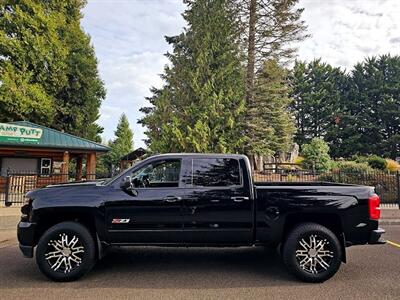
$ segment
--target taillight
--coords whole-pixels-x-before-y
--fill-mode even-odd
[[[369,215],[370,219],[374,220],[378,220],[380,217],[380,213],[381,213],[379,205],[380,205],[380,199],[378,195],[374,194],[370,196],[368,200],[369,211]]]

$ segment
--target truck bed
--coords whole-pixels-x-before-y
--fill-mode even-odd
[[[291,186],[333,186],[331,187],[338,186],[350,186],[357,187],[357,186],[361,187],[361,185],[350,184],[342,183],[336,183],[320,181],[302,182],[287,182],[271,181],[269,182],[254,182],[255,189],[256,188],[260,187],[281,186],[286,186],[284,187]]]

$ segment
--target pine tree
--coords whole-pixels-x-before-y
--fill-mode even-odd
[[[262,67],[264,60],[275,59],[282,63],[293,58],[297,50],[294,45],[309,36],[304,33],[307,27],[301,19],[301,15],[304,9],[296,7],[298,0],[251,0],[247,1],[239,0],[231,0],[231,6],[235,13],[240,33],[243,49],[246,49],[247,56],[246,71],[246,104],[250,103],[254,96],[255,84],[255,78],[257,70]]]
[[[294,100],[290,106],[291,110],[295,117],[297,130],[295,137],[295,142],[301,145],[309,142],[314,138],[323,138],[331,145],[336,144],[331,148],[334,156],[340,142],[337,138],[340,130],[339,125],[343,116],[344,104],[345,100],[344,98],[348,85],[348,80],[346,74],[339,68],[334,67],[318,59],[308,63],[296,61],[291,77],[292,92],[291,95]]]
[[[350,75],[350,90],[347,99],[344,114],[340,124],[341,128],[340,137],[342,141],[340,149],[342,156],[350,156],[354,154],[376,154],[393,158],[397,157],[400,149],[400,56],[383,55],[378,57],[373,57],[367,58],[364,62],[356,64]]]
[[[133,133],[130,127],[129,122],[125,114],[122,114],[119,120],[115,134],[115,139],[108,143],[111,150],[107,155],[108,158],[106,159],[107,163],[111,166],[118,166],[119,160],[120,162],[121,157],[129,153],[133,150]]]
[[[162,77],[165,83],[163,89],[152,89],[153,96],[147,99],[154,106],[140,109],[146,115],[140,122],[147,127],[148,144],[153,152],[233,152],[240,151],[243,141],[241,128],[242,116],[244,109],[244,78],[239,49],[237,32],[231,11],[228,9],[227,0],[191,0],[184,2],[189,6],[183,15],[188,24],[184,32],[176,37],[167,37],[167,42],[171,44],[174,52],[166,54],[171,62],[171,67],[166,67]]]
[[[247,1],[237,0],[230,0],[231,9],[235,12],[237,25],[239,30],[242,49],[245,49],[246,55],[246,106],[254,108],[260,105],[259,99],[255,99],[257,74],[263,67],[265,61],[275,60],[282,64],[292,59],[295,55],[296,49],[293,45],[307,37],[304,33],[306,29],[305,23],[301,19],[302,9],[295,7],[299,0],[251,0]],[[254,118],[251,111],[247,108],[244,119],[244,130],[245,136],[253,136],[255,129],[260,140],[266,141],[273,133],[265,129],[264,131],[258,129],[260,118]],[[258,169],[262,170],[262,163],[257,163],[257,158],[253,155],[260,156],[256,153],[248,152],[252,149],[260,149],[258,140],[248,139],[246,150],[245,150],[251,161]],[[270,150],[262,155],[271,154]],[[270,117],[265,115],[266,121]],[[265,149],[270,149],[268,145]]]
[[[279,65],[276,60],[266,60],[262,69],[258,72],[255,87],[255,93],[253,101],[247,107],[247,117],[246,121],[249,125],[247,131],[246,152],[255,155],[255,168],[262,171],[262,163],[257,165],[258,158],[267,155],[273,155],[287,151],[292,141],[292,138],[295,131],[294,123],[291,116],[288,111],[288,104],[292,101],[289,97],[289,89],[287,79],[287,71]]]

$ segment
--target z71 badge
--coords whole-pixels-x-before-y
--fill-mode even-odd
[[[126,224],[130,222],[130,219],[112,219],[112,224]]]

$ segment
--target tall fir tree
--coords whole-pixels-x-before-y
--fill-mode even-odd
[[[305,22],[301,20],[301,16],[303,9],[296,7],[298,0],[251,0],[247,1],[237,0],[230,0],[231,9],[235,12],[237,26],[240,34],[240,39],[242,48],[246,54],[246,80],[246,106],[253,107],[268,105],[259,101],[262,99],[268,99],[267,94],[263,97],[255,97],[256,89],[257,73],[263,69],[263,65],[265,61],[277,60],[281,65],[293,59],[297,49],[294,45],[308,36],[305,34],[306,28]],[[260,139],[266,141],[271,134],[271,132],[256,129],[259,123],[260,118],[254,118],[251,113],[247,108],[244,120],[244,132],[245,136],[250,136],[254,135],[256,130]],[[257,149],[259,142],[253,139],[248,139],[245,151],[249,157],[252,164],[257,169],[262,170],[262,155],[272,154],[270,152],[261,154],[255,153],[251,153],[252,149]],[[265,116],[266,120],[271,116]],[[263,136],[259,135],[264,132]]]
[[[301,62],[296,62],[291,78],[292,94],[294,101],[291,108],[295,116],[298,129],[295,140],[300,144],[308,143],[313,137],[322,137],[330,146],[330,152],[333,157],[350,157],[355,154],[367,155],[374,154],[395,158],[400,150],[400,100],[399,96],[400,68],[400,56],[383,55],[378,57],[371,57],[362,62],[355,65],[351,72],[347,73],[318,60],[309,63]]]
[[[383,55],[378,57],[372,57],[366,58],[362,63],[357,63],[350,74],[350,90],[347,99],[343,116],[339,125],[341,126],[340,135],[341,143],[340,148],[342,156],[350,156],[354,154],[375,154],[395,158],[397,157],[400,150],[400,56]]]
[[[130,127],[129,122],[125,114],[122,114],[119,120],[115,134],[115,139],[109,142],[108,144],[111,150],[107,155],[106,161],[109,166],[117,167],[121,157],[133,151],[133,133]]]
[[[230,0],[231,6],[235,13],[243,49],[245,49],[246,55],[246,104],[250,103],[254,97],[256,72],[263,66],[264,60],[276,59],[281,63],[292,60],[297,50],[295,45],[309,36],[305,32],[307,28],[301,16],[304,9],[296,7],[298,0]]]
[[[348,90],[348,79],[346,74],[341,69],[322,62],[319,58],[308,63],[300,61],[296,61],[291,74],[290,78],[292,89],[291,95],[294,100],[291,104],[290,108],[295,117],[297,130],[294,141],[300,145],[308,143],[314,138],[322,138],[331,145],[336,144],[331,150],[334,156],[337,152],[337,147],[340,142],[337,138],[339,133],[339,123],[341,122],[344,105],[346,91]]]
[[[0,121],[4,122],[23,119],[51,127],[94,140],[100,141],[99,133],[103,130],[95,122],[98,118],[99,108],[102,100],[105,96],[105,91],[97,71],[97,62],[89,38],[80,27],[81,11],[86,2],[82,0],[74,0],[58,1],[54,0],[42,1],[23,0],[19,1],[5,0],[0,5],[0,79],[2,83],[0,87]]]
[[[167,38],[167,42],[171,44],[174,52],[166,54],[171,62],[171,66],[166,68],[162,77],[165,83],[164,87],[160,89],[152,89],[153,96],[147,99],[153,106],[140,109],[146,116],[139,122],[147,127],[148,143],[152,151],[159,152],[238,152],[243,146],[243,137],[241,129],[242,115],[244,111],[244,79],[239,48],[237,31],[234,22],[234,17],[229,9],[227,0],[186,0],[188,8],[183,15],[188,25],[183,33],[177,36]]]
[[[259,155],[274,155],[274,154],[287,151],[291,143],[295,129],[293,119],[288,110],[288,106],[292,100],[289,96],[290,91],[287,80],[287,72],[284,68],[280,66],[276,60],[267,60],[257,74],[257,78],[255,84],[255,90],[254,99],[247,107],[247,117],[246,121],[252,126],[248,128],[248,143],[247,152]],[[257,169],[261,169],[259,165]]]

